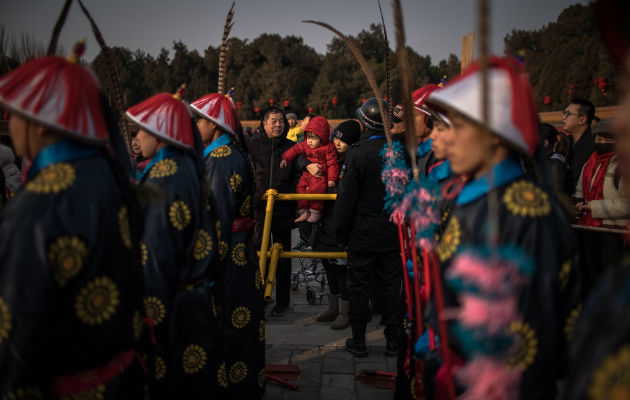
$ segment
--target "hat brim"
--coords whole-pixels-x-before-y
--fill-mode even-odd
[[[374,131],[383,132],[384,132],[384,124],[380,123],[383,127],[380,128],[376,126],[377,122],[369,119],[361,112],[361,108],[357,108],[355,111],[355,115],[360,122],[363,126]]]
[[[207,115],[200,110],[195,106],[191,104],[190,103],[190,108],[193,112],[195,114],[200,117],[210,121],[217,125],[222,131],[235,135],[235,133],[230,127],[219,121]]]
[[[194,150],[192,146],[185,145],[176,141],[165,135],[155,130],[151,127],[142,122],[138,119],[132,115],[126,112],[125,117],[145,130],[155,136],[156,136],[172,145],[182,149],[190,151]]]

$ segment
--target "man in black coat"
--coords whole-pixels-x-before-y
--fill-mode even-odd
[[[344,180],[344,189],[338,196],[335,209],[335,238],[338,243],[347,245],[348,257],[348,286],[350,293],[350,306],[349,315],[353,337],[346,340],[346,349],[358,357],[364,357],[368,355],[365,339],[366,324],[370,318],[369,311],[369,298],[372,281],[376,278],[382,282],[383,314],[380,322],[387,326],[385,330],[387,341],[386,355],[396,356],[397,346],[397,333],[400,322],[399,308],[400,304],[401,284],[399,246],[396,227],[383,209],[384,205],[385,188],[380,178],[383,162],[379,154],[386,141],[384,134],[384,125],[380,116],[377,98],[371,98],[355,113],[365,130],[362,141],[347,156]]]
[[[573,147],[570,156],[570,193],[574,194],[582,169],[584,165],[590,156],[595,150],[595,146],[594,137],[591,132],[591,125],[595,111],[593,104],[589,101],[584,99],[574,98],[562,113],[563,129],[567,130],[571,135],[573,139]]]
[[[266,201],[263,196],[268,189],[274,189],[281,193],[295,193],[300,171],[309,164],[305,157],[299,157],[286,168],[279,168],[283,153],[296,144],[285,137],[288,131],[288,124],[283,112],[279,108],[272,107],[265,112],[262,122],[262,132],[253,138],[251,144],[251,151],[256,173],[256,189],[254,199],[256,226],[255,239],[256,244],[260,246],[265,215]],[[291,250],[291,229],[295,228],[296,208],[296,202],[278,201],[274,207],[271,230],[272,242],[282,244],[284,251]],[[282,316],[288,312],[290,300],[290,286],[291,264],[290,259],[279,259],[276,274],[276,305],[272,311],[271,316]]]

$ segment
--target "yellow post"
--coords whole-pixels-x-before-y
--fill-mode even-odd
[[[266,209],[263,230],[259,261],[259,267],[261,275],[262,283],[265,284],[265,277],[267,257],[267,253],[269,246],[271,231],[270,233],[272,220],[274,203],[278,193],[275,189],[270,189],[266,191],[265,195],[267,199]]]
[[[264,297],[265,301],[270,301],[272,296],[272,292],[276,281],[276,273],[278,260],[283,248],[280,243],[274,243],[271,247],[271,256],[268,276],[266,280],[265,286]]]

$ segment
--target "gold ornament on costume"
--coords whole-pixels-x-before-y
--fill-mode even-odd
[[[8,306],[2,297],[0,297],[0,344],[6,339],[7,339],[12,328],[12,323],[11,319],[12,319]]]
[[[260,270],[257,267],[255,275],[255,288],[258,290],[262,289],[262,282]]]
[[[216,158],[226,157],[230,155],[231,155],[232,151],[229,145],[223,145],[218,147],[210,152],[210,156]]]
[[[182,231],[187,227],[191,220],[191,213],[187,205],[181,200],[176,200],[171,206],[169,210],[169,215],[170,221],[175,228]]]
[[[2,400],[39,400],[44,398],[43,393],[40,389],[32,387],[26,388],[19,388],[9,393],[2,398]]]
[[[610,354],[605,358],[594,372],[591,379],[588,390],[589,399],[613,399],[617,400],[626,399],[630,399],[630,392],[628,388],[628,382],[630,382],[630,348],[627,344],[622,346],[614,353]]]
[[[259,342],[264,342],[265,338],[265,321],[260,319],[258,332],[259,334]]]
[[[193,256],[196,260],[200,260],[208,256],[212,249],[212,241],[210,236],[204,229],[200,229],[198,233],[193,252]]]
[[[132,326],[134,339],[139,339],[143,329],[143,323],[140,312],[136,310],[136,311],[133,312],[132,321]]]
[[[548,215],[552,209],[549,200],[548,195],[530,181],[518,181],[511,184],[505,192],[503,196],[503,201],[507,209],[515,215],[523,217],[538,217]]]
[[[105,395],[106,387],[101,384],[94,388],[83,392],[78,393],[74,395],[68,396],[61,398],[61,400],[103,400]]]
[[[148,259],[148,249],[146,244],[142,242],[140,242],[140,248],[141,264],[144,268],[146,266]]]
[[[461,233],[460,222],[454,214],[450,219],[446,228],[441,238],[438,249],[438,254],[440,261],[445,261],[449,259],[457,250],[461,240]]]
[[[66,189],[72,185],[76,179],[76,173],[74,167],[67,163],[56,163],[58,164],[53,164],[43,169],[30,181],[25,185],[25,189],[28,191],[40,194],[56,194]]]
[[[174,175],[178,169],[177,163],[172,159],[164,159],[155,163],[151,168],[149,174],[149,178],[162,178]]]
[[[221,226],[221,222],[219,221],[216,222],[216,227],[217,239],[220,240],[221,238],[222,233]]]
[[[572,341],[574,335],[575,325],[579,317],[581,311],[582,305],[580,304],[573,309],[567,318],[566,323],[565,321],[564,331],[567,341]]]
[[[229,182],[230,186],[234,192],[237,192],[239,187],[242,182],[242,179],[240,175],[236,173],[235,173],[230,177]]]
[[[534,331],[527,322],[515,321],[509,325],[508,332],[513,338],[514,342],[512,349],[512,356],[507,363],[512,367],[519,367],[524,371],[534,362],[538,349],[538,340]]]
[[[217,381],[220,386],[227,389],[228,385],[227,370],[226,363],[222,362],[217,371]]]
[[[244,243],[238,243],[233,247],[232,252],[232,261],[236,264],[240,266],[243,266],[247,264],[246,253],[246,247]]]
[[[118,214],[118,221],[121,238],[124,244],[128,248],[132,249],[131,236],[131,232],[129,219],[129,215],[127,207],[123,205],[120,210]]]
[[[263,388],[265,384],[266,380],[266,371],[264,367],[259,373],[258,376],[258,386],[261,388]]]
[[[239,210],[240,216],[245,217],[249,215],[251,211],[251,195],[247,195],[243,201],[241,205]]]
[[[77,275],[83,266],[86,257],[88,253],[88,248],[84,241],[74,236],[61,236],[49,245],[48,250],[48,258],[50,266],[52,270],[55,281],[61,286],[65,286],[66,283]]]
[[[571,264],[572,264],[571,260],[568,260],[562,264],[561,269],[559,275],[560,285],[561,291],[564,291],[568,283],[570,277],[571,271]]]
[[[244,328],[248,324],[250,320],[251,314],[250,310],[246,307],[240,306],[242,307],[238,307],[233,311],[231,321],[233,326],[238,329]]]
[[[188,345],[184,351],[182,358],[182,363],[184,372],[188,374],[193,374],[201,370],[205,366],[207,358],[206,352],[201,346],[197,345]]]
[[[156,355],[154,359],[155,377],[156,380],[160,380],[164,378],[166,376],[167,368],[165,361],[160,357]]]
[[[225,257],[229,251],[229,245],[224,241],[219,241],[218,247],[218,251],[220,258],[220,260],[224,260],[226,258]]]
[[[144,298],[144,302],[143,300],[146,315],[154,321],[155,326],[156,326],[163,321],[166,315],[166,309],[162,301],[158,297],[151,296]]]
[[[84,287],[80,291],[75,301],[75,309],[77,317],[84,323],[90,325],[97,325],[109,320],[116,311],[119,301],[119,292],[114,282],[109,278],[105,276],[95,278]]]
[[[230,367],[229,374],[229,381],[232,383],[238,383],[244,380],[247,375],[247,368],[245,363],[241,361],[235,363]]]

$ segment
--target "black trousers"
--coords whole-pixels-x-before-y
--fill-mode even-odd
[[[331,295],[341,295],[341,299],[345,301],[349,301],[349,292],[347,286],[347,278],[348,270],[347,265],[337,264],[336,260],[322,259],[322,263],[326,272],[326,276],[328,283]]]
[[[276,304],[282,306],[288,306],[290,302],[291,264],[291,259],[285,258],[280,258],[278,261],[276,273]],[[283,230],[271,231],[272,239],[271,244],[276,243],[280,243],[283,247],[284,251],[291,251],[291,229],[281,229]]]
[[[369,300],[374,280],[382,282],[383,311],[380,324],[389,325],[398,325],[401,321],[400,311],[402,272],[400,264],[400,256],[398,252],[372,253],[348,250],[348,287],[350,295],[350,304],[349,317],[351,321],[366,322],[370,320]]]

